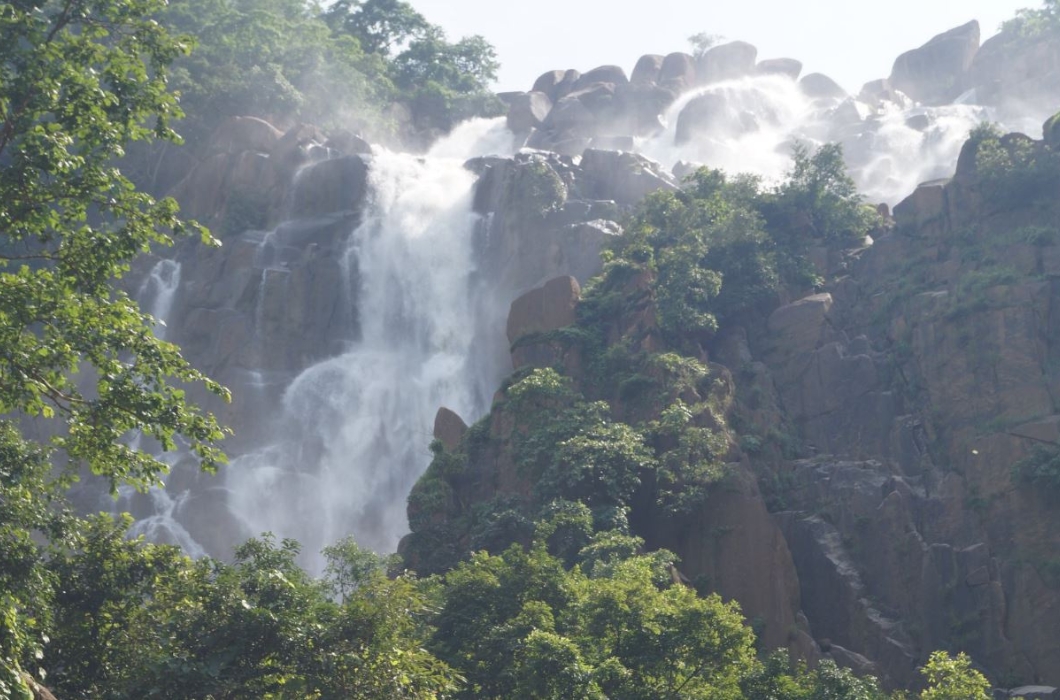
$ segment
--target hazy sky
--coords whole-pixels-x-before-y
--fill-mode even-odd
[[[601,64],[619,64],[629,73],[640,54],[688,50],[687,37],[700,31],[748,41],[759,48],[759,59],[786,56],[802,60],[805,72],[824,72],[855,93],[865,81],[889,75],[894,58],[904,51],[919,46],[938,33],[976,18],[980,22],[983,40],[996,33],[998,25],[1022,7],[1041,5],[1037,0],[891,0],[868,2],[861,0],[511,0],[409,0],[429,21],[441,25],[452,39],[471,34],[483,34],[496,48],[502,65],[498,90],[528,90],[536,77],[547,70],[573,68],[585,71]]]

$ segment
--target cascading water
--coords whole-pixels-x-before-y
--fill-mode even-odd
[[[163,488],[152,488],[145,494],[141,494],[131,487],[121,486],[117,501],[110,501],[110,510],[115,512],[144,511],[145,515],[137,519],[129,533],[130,537],[143,536],[151,541],[178,545],[191,556],[201,556],[206,553],[175,516],[177,511],[189,495],[186,489],[176,494],[170,494]],[[181,262],[169,259],[161,259],[152,268],[141,284],[136,295],[140,305],[154,320],[153,333],[160,339],[166,339],[167,323],[181,280]],[[155,455],[175,469],[184,452],[159,453]],[[131,438],[131,446],[135,449],[143,448],[143,436],[138,433]]]
[[[369,176],[369,197],[362,223],[350,234],[343,267],[359,310],[360,336],[347,352],[309,367],[290,384],[284,395],[273,443],[234,460],[224,473],[231,511],[252,534],[266,531],[301,541],[306,566],[318,569],[320,548],[348,535],[379,551],[392,551],[406,528],[405,497],[430,460],[431,425],[437,408],[444,405],[471,420],[487,411],[490,393],[501,377],[481,375],[484,369],[470,361],[475,330],[472,235],[477,218],[471,207],[474,176],[462,166],[468,157],[512,152],[513,143],[501,120],[475,120],[461,126],[422,157],[381,151],[372,158]]]
[[[181,274],[181,264],[174,260],[162,259],[155,264],[139,288],[137,298],[142,308],[155,319],[154,333],[160,339],[165,339],[167,327],[166,323],[176,294],[180,284]]]
[[[680,161],[700,163],[732,173],[749,172],[762,176],[767,182],[779,182],[790,167],[792,142],[801,141],[814,145],[836,141],[843,145],[851,175],[868,201],[895,204],[914,190],[918,183],[951,175],[961,147],[970,130],[983,121],[995,118],[990,110],[970,103],[934,107],[887,105],[876,109],[854,99],[811,99],[804,94],[796,82],[782,75],[763,75],[718,83],[689,92],[676,101],[662,117],[666,128],[656,136],[639,141],[637,150],[670,168]],[[679,144],[678,126],[682,113],[698,99],[705,106],[692,126],[694,136]]]

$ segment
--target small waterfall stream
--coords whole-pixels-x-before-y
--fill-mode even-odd
[[[142,308],[156,320],[154,332],[159,339],[165,339],[167,330],[166,322],[173,305],[174,299],[179,287],[181,278],[181,264],[175,260],[161,259],[153,267],[142,283],[136,296]]]

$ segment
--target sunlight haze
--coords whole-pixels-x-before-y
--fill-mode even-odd
[[[479,33],[495,46],[501,63],[497,90],[529,90],[535,78],[546,70],[574,68],[584,71],[603,64],[619,64],[629,73],[640,54],[689,50],[688,37],[700,32],[751,42],[759,49],[759,58],[790,57],[804,62],[804,73],[824,72],[855,93],[865,81],[888,76],[894,59],[904,51],[920,46],[933,36],[974,19],[979,21],[984,42],[1021,7],[1039,5],[1029,0],[967,0],[958,3],[939,0],[895,0],[884,4],[835,0],[813,0],[797,3],[783,1],[727,3],[658,0],[648,3],[626,3],[597,0],[540,0],[530,3],[500,3],[495,0],[412,0],[412,4],[430,21],[442,26],[452,39]]]

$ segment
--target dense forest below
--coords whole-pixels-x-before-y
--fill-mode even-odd
[[[177,547],[130,536],[131,515],[81,514],[67,498],[81,480],[96,479],[111,490],[159,486],[171,467],[164,455],[182,449],[208,474],[224,467],[225,426],[191,397],[208,394],[219,406],[232,397],[163,338],[123,282],[141,256],[193,240],[206,249],[241,231],[270,224],[269,205],[248,195],[207,228],[182,216],[170,193],[183,163],[217,145],[215,135],[233,117],[254,116],[286,130],[312,122],[339,148],[379,143],[421,150],[468,118],[503,116],[509,107],[489,89],[499,65],[484,37],[452,39],[403,0],[339,0],[326,6],[295,0],[34,0],[0,4],[0,587],[0,698],[668,698],[808,700],[986,700],[992,684],[1011,686],[1035,679],[993,677],[956,631],[941,649],[923,649],[918,679],[902,689],[819,653],[799,656],[795,629],[766,632],[703,576],[688,578],[674,542],[728,493],[761,493],[772,513],[793,509],[796,476],[782,465],[813,456],[790,424],[760,430],[769,407],[752,362],[723,367],[724,346],[736,334],[774,329],[777,308],[840,289],[874,239],[942,226],[921,201],[894,211],[866,204],[846,170],[840,146],[795,146],[787,175],[780,183],[703,167],[630,207],[604,247],[602,273],[566,289],[569,317],[555,327],[526,327],[511,337],[514,368],[484,419],[431,442],[432,463],[408,496],[409,532],[395,555],[379,555],[348,537],[324,549],[324,575],[313,577],[299,565],[300,543],[263,533],[237,547],[232,558],[190,557]],[[1042,140],[1006,135],[986,122],[971,132],[956,169],[973,193],[964,209],[1009,222],[1010,240],[972,227],[945,244],[977,265],[939,313],[954,322],[1003,306],[988,290],[1018,281],[1004,256],[1011,245],[1041,251],[1058,244],[1060,114],[1045,123]],[[1038,493],[1053,511],[1060,485],[1057,446],[1045,443],[1016,462],[1006,488]],[[568,186],[546,158],[514,164],[518,188],[537,211],[560,212]],[[930,275],[909,259],[898,284],[871,297],[881,318],[930,288]],[[1060,37],[1060,3],[1050,0],[1006,23],[1006,36]],[[913,386],[908,337],[888,372],[914,406],[927,389]]]

